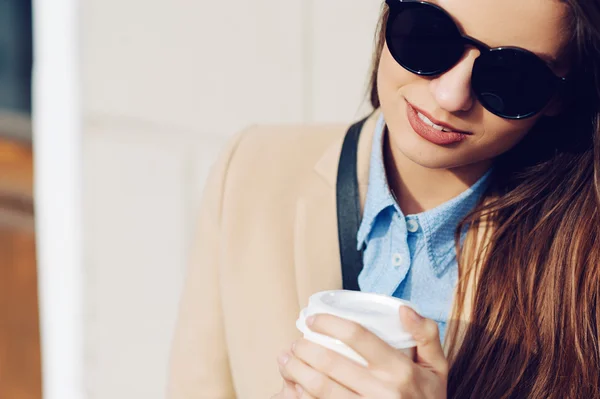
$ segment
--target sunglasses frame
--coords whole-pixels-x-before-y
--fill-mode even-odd
[[[478,40],[470,36],[463,34],[450,14],[438,5],[426,1],[414,0],[385,0],[392,13],[400,13],[399,7],[405,7],[412,4],[416,7],[423,5],[436,9],[447,17],[454,25],[459,37],[464,45],[463,55],[467,47],[474,47],[480,51],[480,55],[475,61],[473,68],[475,70],[478,58],[497,51],[513,51],[524,55],[530,58],[540,65],[541,69],[547,71],[548,76],[552,76],[555,87],[555,94],[549,98],[546,104],[547,105],[561,89],[565,87],[568,82],[567,78],[558,76],[554,73],[545,61],[531,51],[521,48],[513,46],[503,46],[493,48]],[[438,76],[450,70],[456,63],[447,68],[441,68],[433,72],[416,70],[406,65],[391,52],[395,60],[404,68],[410,72],[422,76]],[[475,92],[476,95],[485,108],[496,115],[506,119],[523,119],[531,117],[542,111],[543,107],[539,110],[520,115],[506,115],[486,107],[479,93]],[[386,40],[390,41],[390,31],[389,26],[386,26]],[[392,21],[391,14],[388,20],[388,24]]]

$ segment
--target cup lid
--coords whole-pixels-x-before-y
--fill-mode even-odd
[[[403,327],[399,315],[399,308],[406,305],[416,311],[416,307],[409,302],[388,296],[370,293],[342,290],[318,292],[310,297],[308,306],[301,314],[301,318],[317,314],[331,314],[358,323],[392,346],[398,349],[413,347],[417,344],[411,335]]]

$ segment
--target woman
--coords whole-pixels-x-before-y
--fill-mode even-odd
[[[406,359],[357,325],[332,317],[316,316],[310,328],[345,341],[369,361],[368,369],[302,340],[296,341],[295,318],[313,292],[342,287],[335,198],[337,165],[346,128],[254,128],[236,137],[215,167],[204,200],[196,258],[188,277],[173,354],[171,398],[269,398],[281,382],[273,358],[283,348],[288,348],[278,357],[285,388],[275,397],[330,398],[600,398],[600,231],[598,174],[600,170],[600,2],[596,0],[440,0],[430,3],[387,0],[382,12],[371,81],[371,101],[375,110],[363,126],[358,147],[357,175],[363,212],[356,240],[365,264],[358,279],[359,288],[414,301],[424,317],[407,311],[400,315],[418,341],[416,362]]]

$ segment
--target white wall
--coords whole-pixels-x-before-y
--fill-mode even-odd
[[[381,0],[236,0],[220,1],[176,0],[83,0],[81,13],[84,139],[84,236],[86,283],[86,382],[89,399],[163,399],[166,382],[166,364],[188,249],[192,239],[196,207],[207,170],[226,138],[252,123],[352,122],[359,115],[369,66],[375,26]]]

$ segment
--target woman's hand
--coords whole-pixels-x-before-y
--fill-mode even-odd
[[[296,395],[300,398],[339,399],[354,398],[391,399],[445,399],[447,395],[448,364],[441,346],[437,324],[431,320],[424,319],[408,307],[401,307],[400,314],[403,324],[417,342],[417,351],[416,362],[388,345],[372,333],[355,323],[329,315],[319,315],[307,321],[311,330],[340,340],[352,348],[368,362],[368,367],[364,367],[345,357],[304,339],[299,340],[294,344],[290,353],[283,354],[279,360],[281,373],[285,380],[296,383],[302,393]],[[290,392],[293,385],[288,381]]]

